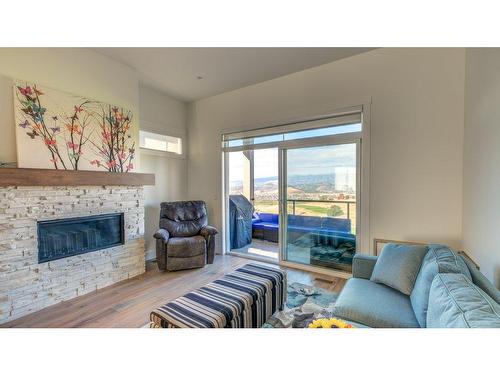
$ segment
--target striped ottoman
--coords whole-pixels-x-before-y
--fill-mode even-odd
[[[174,328],[256,328],[261,327],[270,316],[279,309],[283,309],[286,299],[287,292],[285,272],[276,268],[255,264],[248,264],[207,285],[174,300],[152,311],[150,315],[151,327]]]

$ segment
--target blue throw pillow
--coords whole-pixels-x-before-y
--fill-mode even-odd
[[[417,277],[414,288],[410,296],[412,306],[416,317],[421,327],[426,327],[426,317],[429,300],[429,293],[432,281],[438,273],[457,273],[464,274],[468,279],[472,279],[469,270],[463,259],[455,252],[446,245],[434,244],[428,246],[429,250],[423,260],[420,271]]]
[[[390,243],[385,245],[376,263],[370,280],[374,282],[384,284],[405,294],[410,295],[413,289],[422,261],[428,250],[426,245],[415,245]]]
[[[500,305],[494,301],[481,289],[472,283],[472,281],[463,274],[446,273],[436,275],[431,285],[429,297],[429,304],[427,314],[427,328],[500,328]]]

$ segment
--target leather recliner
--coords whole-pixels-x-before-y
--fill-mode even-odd
[[[157,263],[160,270],[172,271],[204,267],[207,263],[212,264],[214,260],[215,250],[215,236],[218,232],[216,228],[208,226],[207,209],[204,201],[178,201],[176,202],[165,202],[161,203],[160,217],[159,225],[160,229],[153,235],[156,240],[156,247]]]

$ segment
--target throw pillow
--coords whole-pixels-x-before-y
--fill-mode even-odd
[[[374,282],[384,284],[405,294],[410,295],[413,289],[422,261],[428,250],[426,245],[415,245],[390,243],[385,245],[376,263],[370,280]]]

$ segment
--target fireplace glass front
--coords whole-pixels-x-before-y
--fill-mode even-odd
[[[44,221],[38,221],[38,262],[41,263],[116,246],[124,243],[124,217],[122,213],[82,217]]]

